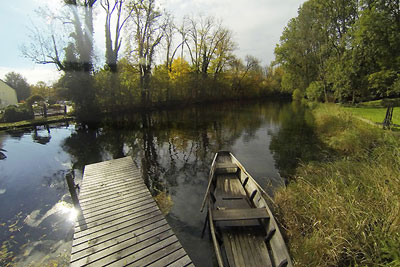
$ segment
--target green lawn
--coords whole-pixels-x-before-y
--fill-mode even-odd
[[[356,116],[369,120],[376,123],[383,123],[383,122],[385,118],[387,108],[379,107],[344,107],[345,110],[350,112]],[[400,107],[395,107],[393,113],[392,122],[395,124],[400,125]]]

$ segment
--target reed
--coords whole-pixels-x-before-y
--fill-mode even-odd
[[[314,109],[316,135],[325,147],[323,153],[329,153],[330,157],[322,157],[324,161],[316,161],[303,164],[298,167],[293,181],[285,188],[278,191],[274,199],[278,207],[278,216],[286,229],[291,253],[297,266],[400,266],[400,142],[392,133],[382,130],[356,119],[349,113],[334,105],[321,105]]]

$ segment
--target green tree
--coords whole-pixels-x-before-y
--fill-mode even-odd
[[[314,101],[322,101],[323,99],[324,90],[324,86],[322,82],[320,81],[315,81],[311,83],[310,83],[309,87],[306,90],[306,95],[309,100]]]
[[[318,75],[318,68],[317,64],[318,60],[317,50],[319,46],[318,42],[321,38],[315,34],[319,32],[311,29],[318,29],[317,21],[315,18],[315,13],[311,10],[311,6],[310,2],[307,2],[300,8],[298,17],[295,18],[290,21],[284,31],[280,39],[280,44],[276,46],[275,53],[277,62],[281,64],[285,71],[282,82],[282,86],[285,91],[292,92],[296,89],[303,91],[308,87],[309,83],[317,79]]]
[[[398,48],[400,47],[400,10],[399,1],[387,0],[380,1],[376,0],[361,1],[361,6],[360,17],[355,26],[354,33],[354,38],[352,46],[356,48],[362,56],[363,63],[363,67],[358,75],[364,77],[371,98],[388,96],[392,95],[391,89],[396,79],[396,75],[400,70],[400,52]]]
[[[24,78],[21,74],[14,72],[10,72],[5,75],[5,82],[15,90],[17,95],[17,98],[19,102],[24,100],[28,98],[31,94],[31,89],[25,77]]]
[[[46,99],[50,102],[54,103],[57,99],[58,97],[56,94],[56,92],[52,86],[48,86],[45,82],[41,81],[40,81],[35,84],[36,85],[31,85],[31,95],[38,95]]]
[[[336,59],[335,64],[339,63],[348,45],[348,32],[356,21],[358,14],[358,0],[347,1],[337,0],[330,1],[316,0],[309,0],[303,4],[299,10],[298,16],[291,20],[281,36],[280,44],[276,47],[275,51],[277,62],[281,64],[284,70],[284,75],[282,78],[282,86],[284,90],[290,92],[297,88],[304,92],[311,82],[318,81],[322,83],[325,101],[329,96],[332,85],[329,80],[329,76],[332,66],[328,63],[333,62],[332,58]]]

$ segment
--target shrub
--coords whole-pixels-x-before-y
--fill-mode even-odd
[[[295,89],[293,92],[292,97],[293,101],[300,101],[302,100],[304,95],[303,94],[300,89]]]
[[[6,108],[3,117],[4,122],[15,122],[24,120],[33,119],[34,117],[33,111],[26,105],[17,106],[11,105]]]
[[[323,82],[319,81],[313,81],[306,90],[306,95],[309,100],[313,101],[322,102],[323,100],[323,90],[324,92]]]

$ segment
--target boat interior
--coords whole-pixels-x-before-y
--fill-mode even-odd
[[[223,266],[277,266],[282,267],[288,265],[287,255],[273,250],[277,245],[279,250],[283,246],[278,242],[283,242],[284,250],[286,248],[283,240],[279,232],[280,240],[274,240],[271,244],[271,239],[274,239],[277,227],[275,220],[270,221],[272,215],[262,194],[259,187],[236,159],[228,152],[218,152],[212,168],[212,179],[209,190],[209,203],[208,218],[210,225],[210,229],[220,247],[221,260]]]

